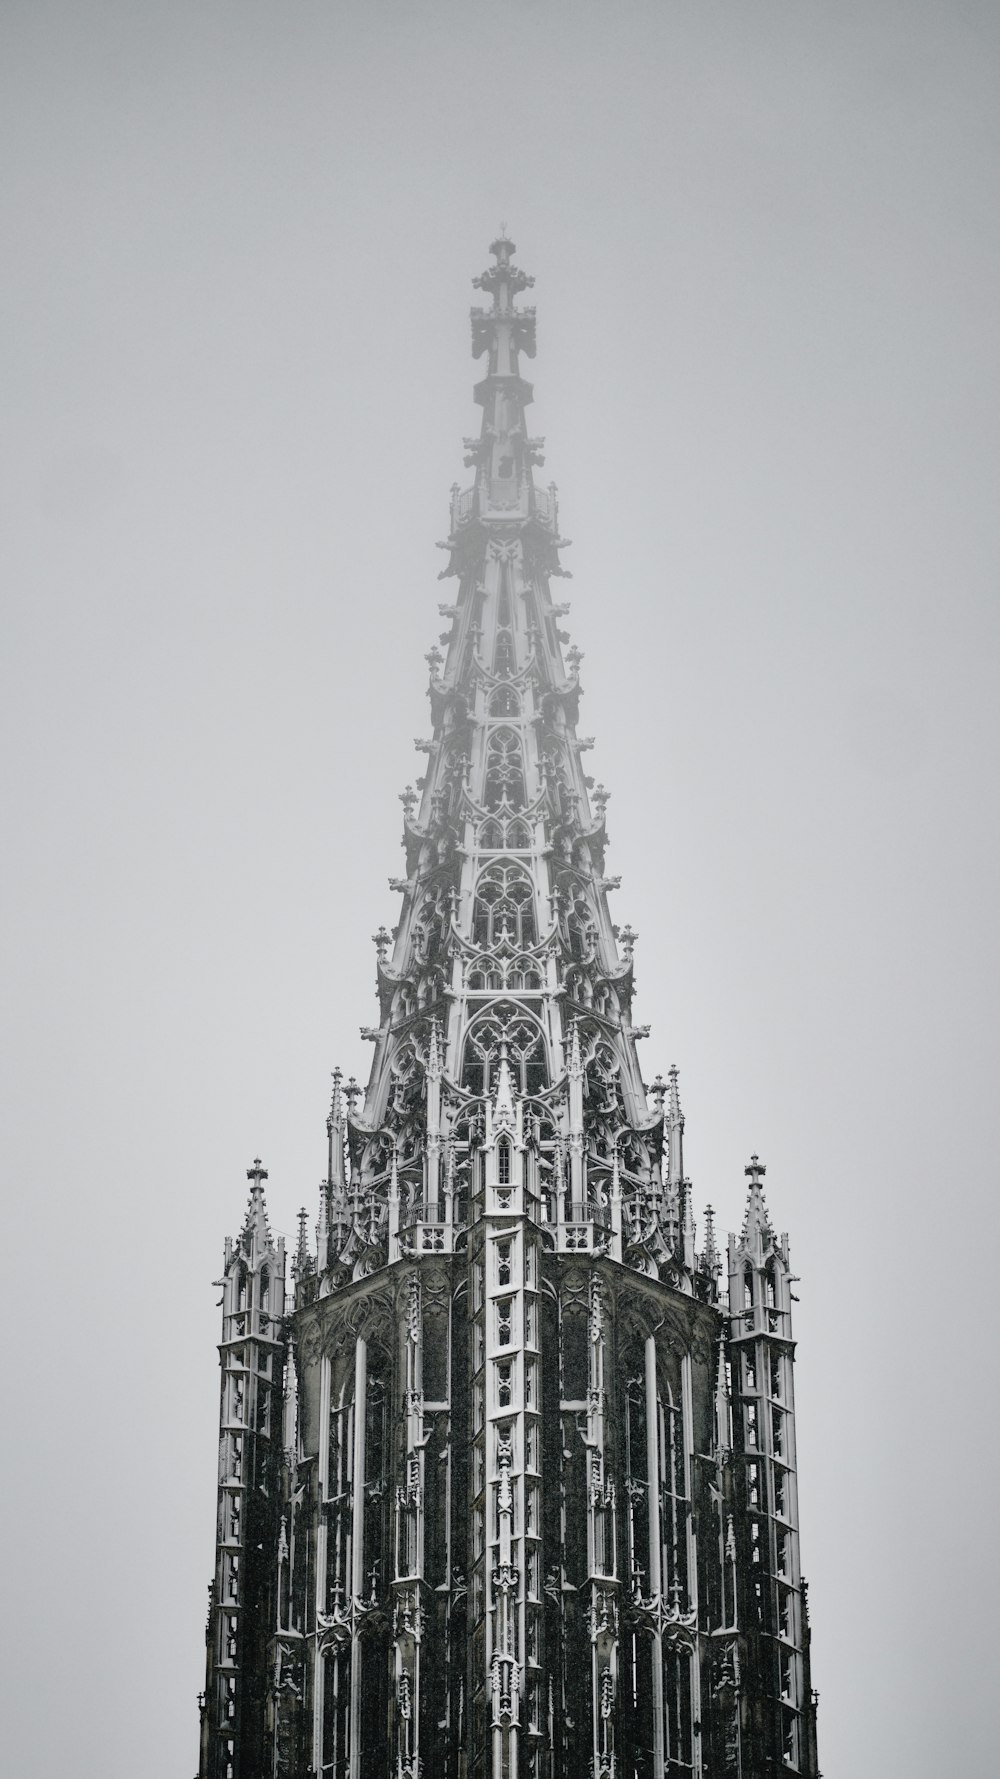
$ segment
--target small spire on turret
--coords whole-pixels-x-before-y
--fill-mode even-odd
[[[303,1205],[298,1214],[298,1234],[296,1250],[293,1266],[293,1272],[296,1277],[301,1277],[311,1270],[311,1259],[308,1240],[308,1211]]]
[[[328,1128],[339,1119],[341,1112],[341,1085],[344,1078],[338,1064],[331,1073],[331,1079],[332,1083],[330,1112],[328,1118]]]
[[[766,1170],[765,1166],[754,1153],[744,1171],[750,1182],[742,1232],[742,1240],[745,1245],[752,1246],[756,1235],[762,1251],[772,1240],[772,1233],[763,1191],[762,1183]]]
[[[326,1125],[328,1140],[328,1184],[332,1190],[345,1186],[344,1149],[344,1098],[342,1090],[343,1075],[338,1065],[332,1073],[331,1101]]]
[[[705,1207],[705,1237],[702,1258],[702,1270],[711,1276],[715,1275],[720,1269],[721,1260],[716,1243],[714,1216],[714,1208],[710,1204]]]
[[[263,1182],[268,1179],[268,1173],[258,1155],[247,1170],[247,1178],[251,1182],[250,1199],[241,1239],[247,1252],[255,1238],[262,1250],[273,1245],[267,1218]]]
[[[679,1070],[674,1063],[669,1069],[665,1111],[667,1138],[667,1184],[675,1190],[679,1190],[683,1176],[683,1148],[684,1116],[680,1106],[678,1083]]]
[[[685,1176],[679,1182],[681,1221],[681,1239],[684,1262],[689,1271],[693,1271],[695,1264],[695,1251],[696,1227],[693,1212],[693,1195],[691,1181]]]

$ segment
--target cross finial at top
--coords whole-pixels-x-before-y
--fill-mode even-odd
[[[268,1171],[263,1167],[260,1156],[254,1158],[252,1167],[247,1170],[247,1178],[259,1186],[262,1181],[268,1179]]]
[[[753,1185],[759,1186],[766,1172],[765,1166],[759,1159],[757,1155],[753,1154],[749,1163],[745,1169],[745,1175],[750,1178]]]

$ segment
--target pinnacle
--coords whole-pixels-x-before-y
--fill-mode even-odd
[[[267,1169],[263,1167],[260,1157],[255,1157],[252,1166],[247,1169],[247,1177],[251,1184],[249,1202],[240,1241],[247,1252],[255,1245],[263,1250],[274,1246],[267,1216],[263,1183],[268,1177]]]
[[[300,1270],[304,1268],[308,1261],[309,1257],[307,1226],[308,1213],[306,1207],[301,1207],[298,1216],[298,1236],[296,1254],[296,1265]]]
[[[763,1192],[762,1182],[766,1169],[755,1153],[744,1171],[750,1181],[742,1234],[745,1242],[753,1238],[754,1231],[758,1233],[762,1242],[770,1240],[772,1232]]]

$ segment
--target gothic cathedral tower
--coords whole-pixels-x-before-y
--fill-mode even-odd
[[[474,395],[484,414],[479,436],[465,442],[474,485],[453,493],[446,574],[456,581],[444,652],[429,655],[431,724],[421,795],[406,793],[399,925],[377,935],[379,1016],[367,1095],[335,1074],[314,1250],[303,1211],[287,1301],[284,1250],[267,1228],[261,1163],[254,1162],[248,1218],[225,1258],[217,1560],[210,1601],[199,1779],[754,1779],[817,1774],[806,1596],[799,1563],[789,1245],[771,1229],[754,1156],[744,1230],[729,1242],[726,1284],[709,1209],[697,1247],[675,1070],[644,1087],[632,1019],[633,933],[611,923],[604,793],[586,777],[577,725],[580,652],[567,649],[549,582],[563,573],[555,489],[535,486],[542,441],[528,436],[522,358],[535,355],[535,311],[514,301],[529,284],[503,234],[478,284],[490,306],[472,309],[472,352],[488,361]]]

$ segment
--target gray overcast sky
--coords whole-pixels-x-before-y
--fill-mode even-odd
[[[477,427],[466,311],[501,217],[538,284],[533,420],[560,488],[595,774],[608,785],[617,917],[634,925],[648,1076],[679,1063],[695,1196],[735,1226],[751,1149],[767,1159],[769,1206],[797,1261],[803,1553],[812,1593],[822,1766],[839,1779],[993,1774],[996,1394],[985,1316],[994,1295],[997,910],[999,11],[992,3],[775,0],[401,5],[303,0],[7,0],[0,13],[3,719],[8,1389],[5,1766],[18,1779],[184,1779],[194,1771],[205,1593],[214,1554],[217,1278],[224,1235],[239,1228],[253,1154],[269,1165],[272,1223],[288,1232],[321,1176],[329,1069],[368,1072],[376,926],[395,917],[402,785],[422,769],[411,739],[427,731],[424,653],[435,639],[449,483],[462,478],[460,438]]]

